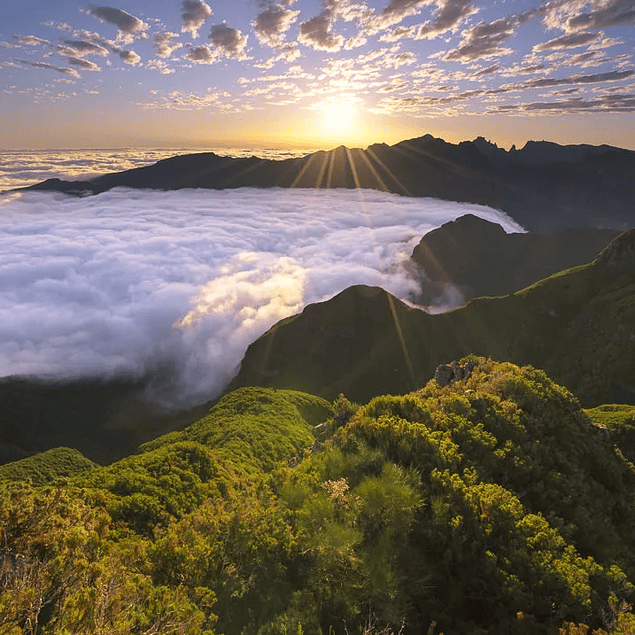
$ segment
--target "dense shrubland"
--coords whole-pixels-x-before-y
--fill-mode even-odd
[[[420,390],[401,396],[381,396],[360,407],[341,396],[334,403],[293,391],[245,387],[226,396],[200,422],[141,446],[139,453],[105,467],[81,464],[74,470],[49,464],[44,478],[34,462],[8,464],[0,474],[0,633],[246,633],[254,635],[340,633],[634,633],[635,619],[630,610],[635,590],[635,471],[629,450],[619,446],[631,438],[632,421],[619,406],[584,412],[574,397],[538,370],[474,357],[475,366],[469,378],[441,387],[433,380]]]

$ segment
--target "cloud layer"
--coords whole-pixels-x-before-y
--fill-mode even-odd
[[[157,192],[118,190],[83,199],[37,193],[0,199],[0,375],[33,374],[68,378],[124,375],[137,377],[160,371],[169,375],[171,389],[152,397],[181,405],[211,398],[220,392],[232,377],[248,344],[281,318],[296,313],[308,303],[325,300],[353,283],[380,285],[405,300],[418,289],[402,265],[423,233],[467,212],[504,224],[506,230],[520,230],[505,215],[488,208],[427,199],[411,199],[372,191],[246,190]]]

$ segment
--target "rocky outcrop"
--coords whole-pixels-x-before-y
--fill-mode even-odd
[[[460,381],[469,378],[474,367],[474,363],[469,361],[464,363],[462,366],[458,361],[453,361],[449,364],[440,364],[435,370],[435,380],[439,386],[447,386],[456,381]]]

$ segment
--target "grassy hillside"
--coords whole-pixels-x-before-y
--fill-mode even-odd
[[[357,401],[365,401],[378,394],[404,392],[424,385],[433,374],[438,363],[473,353],[540,367],[569,388],[588,406],[614,401],[635,403],[635,343],[632,327],[635,322],[635,229],[614,240],[592,263],[561,272],[509,296],[474,300],[464,307],[444,314],[430,315],[407,306],[381,289],[359,286],[349,288],[328,301],[306,307],[302,313],[279,323],[249,347],[238,375],[230,386],[261,385],[304,390],[332,399],[341,391]]]
[[[141,453],[48,487],[0,482],[0,633],[147,633],[253,635],[277,634],[504,633],[631,633],[635,626],[630,606],[635,596],[635,469],[593,423],[572,395],[535,368],[471,357],[469,376],[442,386],[434,380],[405,396],[380,396],[359,408],[341,396],[334,404],[297,392],[244,388],[223,398],[202,421],[143,446]]]

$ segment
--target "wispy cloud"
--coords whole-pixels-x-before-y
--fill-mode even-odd
[[[18,62],[26,66],[30,66],[37,69],[50,70],[67,75],[77,78],[81,75],[75,70],[71,68],[63,67],[57,67],[48,63],[40,62],[33,62],[26,60],[19,59]]]

